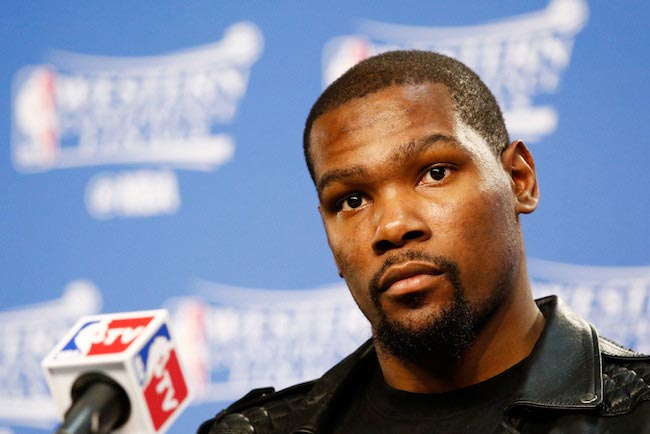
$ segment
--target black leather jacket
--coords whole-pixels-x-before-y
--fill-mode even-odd
[[[530,372],[517,394],[518,398],[506,407],[502,423],[495,433],[572,433],[650,433],[650,357],[636,353],[598,336],[596,330],[555,297],[547,297],[536,301],[546,320],[545,329],[531,355]],[[355,379],[368,363],[376,363],[374,348],[369,341],[317,380],[276,392],[271,388],[255,390],[201,425],[197,434],[226,434],[244,433],[277,434],[284,433],[322,434],[328,432],[328,422],[334,419],[340,406],[345,404],[346,389],[354,387]]]

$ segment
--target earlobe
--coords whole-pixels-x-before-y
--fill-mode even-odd
[[[513,191],[516,201],[515,211],[519,214],[521,213],[526,214],[531,213],[536,209],[539,199],[539,190],[533,157],[528,149],[522,141],[518,140],[513,142],[503,151],[501,160],[504,168],[510,177]]]

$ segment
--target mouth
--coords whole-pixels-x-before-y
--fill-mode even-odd
[[[442,269],[435,265],[430,263],[416,262],[408,262],[390,267],[387,271],[381,278],[379,282],[379,293],[389,293],[392,295],[400,295],[423,290],[431,285],[444,273]]]

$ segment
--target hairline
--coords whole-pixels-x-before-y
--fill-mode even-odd
[[[452,102],[450,111],[478,132],[485,140],[495,156],[509,145],[510,141],[502,111],[494,95],[477,73],[459,60],[436,52],[421,50],[397,50],[385,52],[368,58],[352,67],[328,86],[320,95],[312,106],[306,121],[303,133],[303,151],[311,178],[314,180],[311,137],[314,123],[323,115],[353,100],[362,98],[392,86],[416,85],[425,83],[440,84],[444,85]]]
[[[425,84],[439,84],[443,86],[451,100],[451,116],[456,119],[456,124],[459,120],[467,127],[475,131],[483,140],[494,156],[498,158],[507,146],[507,144],[503,143],[496,146],[491,145],[485,137],[468,123],[459,107],[457,93],[449,86],[441,80],[435,80],[430,77],[420,79],[410,78],[400,82],[396,78],[390,81],[370,92],[360,95],[355,95],[331,105],[322,110],[310,119],[311,121],[306,127],[303,139],[305,142],[305,155],[306,161],[312,180],[316,186],[316,179],[313,166],[311,133],[316,122],[325,115],[355,101],[361,100],[375,94],[394,86],[398,87],[402,87]]]

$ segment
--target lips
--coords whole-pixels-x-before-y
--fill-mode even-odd
[[[434,264],[417,262],[409,262],[403,264],[395,265],[388,269],[386,273],[381,278],[379,282],[379,290],[381,294],[388,291],[395,292],[407,292],[419,290],[432,281],[434,277],[443,274],[443,270]]]

